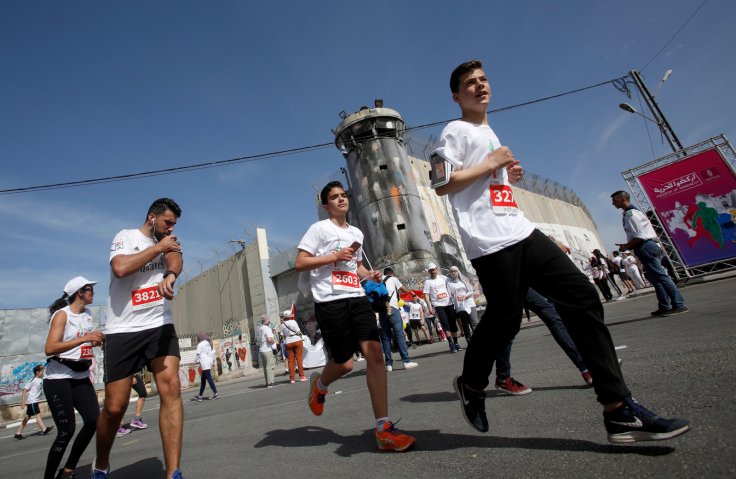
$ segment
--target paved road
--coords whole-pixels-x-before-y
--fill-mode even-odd
[[[513,397],[490,394],[487,406],[491,427],[489,434],[476,433],[464,423],[450,380],[460,371],[463,353],[450,355],[443,344],[423,346],[411,353],[419,368],[389,372],[391,416],[401,420],[400,427],[418,437],[417,450],[404,454],[378,453],[372,437],[373,420],[368,401],[362,362],[351,375],[332,386],[323,417],[313,417],[305,405],[306,383],[289,384],[282,375],[276,388],[263,390],[261,376],[220,383],[221,401],[189,402],[195,391],[184,392],[186,423],[182,468],[187,478],[285,477],[289,472],[298,477],[389,478],[508,477],[736,477],[735,340],[736,278],[685,287],[684,294],[692,313],[670,318],[650,318],[647,313],[656,308],[652,294],[606,305],[607,320],[619,352],[627,382],[638,400],[664,416],[677,415],[691,420],[692,431],[672,441],[624,446],[607,444],[600,411],[592,390],[584,387],[579,373],[559,349],[543,325],[524,328],[517,337],[512,354],[513,375],[535,389],[529,396]],[[150,398],[144,417],[152,426],[117,440],[113,452],[113,478],[163,478],[162,456],[157,427],[158,398]],[[33,436],[23,441],[14,441],[10,430],[0,436],[0,478],[40,478],[51,437]],[[87,477],[95,447],[90,447],[80,462],[80,477]]]

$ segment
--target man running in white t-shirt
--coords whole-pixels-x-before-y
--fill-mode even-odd
[[[451,122],[444,128],[434,154],[447,162],[448,183],[435,185],[437,194],[448,195],[465,250],[479,278],[483,290],[493,294],[487,297],[488,306],[472,337],[465,355],[462,375],[454,379],[454,387],[461,401],[461,410],[468,424],[483,433],[489,429],[485,408],[485,390],[496,356],[520,330],[522,308],[529,286],[553,302],[594,379],[593,386],[604,411],[603,417],[609,440],[614,443],[670,439],[686,432],[689,428],[687,420],[661,418],[637,403],[632,397],[623,379],[610,334],[603,321],[603,309],[595,289],[560,248],[526,219],[519,209],[510,185],[519,181],[525,172],[508,147],[502,145],[488,123],[487,111],[491,95],[490,85],[480,62],[473,60],[460,65],[451,73],[450,84],[453,100],[461,107],[462,119]]]
[[[182,478],[179,468],[182,441],[183,407],[180,392],[179,370],[180,352],[172,314],[170,301],[174,296],[174,284],[183,267],[181,247],[172,233],[181,213],[180,207],[171,198],[162,198],[154,201],[149,208],[143,225],[138,228],[122,230],[114,237],[110,251],[111,278],[106,318],[104,356],[105,405],[99,416],[97,427],[97,456],[92,465],[92,478],[107,478],[109,473],[109,455],[119,426],[128,406],[133,375],[145,365],[154,375],[161,403],[159,419],[167,478]]]
[[[435,315],[446,335],[450,352],[455,353],[464,349],[458,344],[458,330],[455,310],[452,304],[447,284],[447,279],[438,273],[437,265],[434,263],[429,263],[427,267],[429,278],[425,279],[423,290],[424,298],[430,309],[430,314]]]

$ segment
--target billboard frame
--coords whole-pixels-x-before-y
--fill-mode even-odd
[[[656,211],[642,185],[639,180],[639,176],[646,174],[702,152],[713,149],[717,151],[727,166],[736,174],[736,152],[728,139],[722,134],[717,136],[654,160],[650,162],[622,172],[622,176],[628,185],[638,206],[641,211]],[[687,266],[666,230],[659,222],[659,215],[655,213],[654,217],[657,221],[651,223],[659,238],[665,253],[673,266],[677,279],[692,278],[732,269],[736,269],[736,258],[715,261],[695,266]]]

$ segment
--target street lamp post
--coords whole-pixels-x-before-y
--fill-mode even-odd
[[[667,140],[670,146],[675,153],[685,148],[682,145],[671,126],[656,102],[653,95],[650,93],[637,70],[631,70],[629,75],[640,92],[651,112],[654,119],[648,117],[636,111],[631,105],[624,103],[619,105],[620,108],[631,113],[637,114],[657,124],[661,132]],[[664,83],[671,74],[671,70],[668,70],[659,85],[657,89]]]

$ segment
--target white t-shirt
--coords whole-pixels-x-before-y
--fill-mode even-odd
[[[94,329],[93,319],[90,311],[87,307],[79,314],[73,313],[68,306],[67,306],[55,312],[49,324],[50,327],[54,317],[62,311],[66,312],[67,320],[63,332],[62,341],[66,342],[85,335]],[[45,378],[50,380],[61,379],[84,379],[90,377],[89,371],[75,371],[55,360],[52,360],[48,362]],[[90,359],[94,359],[91,343],[86,343],[56,355],[62,358],[71,360]]]
[[[450,292],[450,296],[456,311],[464,311],[469,313],[471,309],[475,304],[472,300],[472,292],[469,292],[468,288],[459,278],[456,282],[451,280],[447,282],[448,291]]]
[[[300,335],[300,329],[297,322],[293,319],[288,320],[283,320],[281,324],[281,331],[282,335],[285,339],[285,343],[288,344],[296,342],[303,340]]]
[[[421,320],[422,314],[422,305],[416,302],[413,302],[409,304],[410,309],[409,314],[409,319],[412,320],[416,321]]]
[[[636,261],[636,259],[632,256],[626,256],[622,261],[622,265],[623,265],[626,271],[628,271],[637,270],[638,268]]]
[[[164,299],[157,291],[157,285],[163,278],[163,274],[166,270],[166,263],[164,254],[160,254],[136,272],[127,276],[119,278],[114,275],[111,267],[109,293],[105,332],[106,334],[132,332],[137,332],[155,328],[168,324],[173,324],[170,301]],[[121,230],[113,240],[110,250],[110,263],[115,256],[135,254],[155,245],[154,239],[144,235],[137,229]]]
[[[38,403],[43,392],[43,382],[41,378],[35,377],[26,384],[24,388],[27,392],[26,397],[26,405]]]
[[[619,270],[622,269],[622,265],[621,264],[622,260],[621,256],[614,256],[610,261],[615,264],[618,268]]]
[[[364,291],[360,284],[360,280],[357,274],[357,263],[362,260],[362,248],[355,253],[353,260],[336,262],[309,271],[310,284],[315,303],[321,303],[345,298],[365,296]],[[343,248],[349,247],[355,242],[363,244],[364,235],[359,229],[349,225],[345,228],[340,228],[328,219],[312,224],[298,245],[298,249],[303,250],[317,257],[332,254]]]
[[[271,343],[270,345],[268,341],[269,338],[273,339],[274,337],[273,331],[272,331],[270,326],[263,323],[260,327],[258,332],[259,336],[259,352],[271,352],[273,348]]]
[[[197,359],[201,366],[202,370],[211,370],[214,360],[214,354],[212,348],[208,340],[204,340],[199,342],[197,346]]]
[[[429,294],[431,304],[436,307],[439,306],[448,306],[450,303],[449,291],[448,291],[445,277],[441,275],[437,275],[436,279],[427,278],[424,283],[423,293]]]
[[[637,209],[632,207],[623,212],[623,227],[627,236],[627,242],[635,238],[639,238],[645,240],[651,239],[656,240],[658,238],[649,220],[645,214]]]
[[[494,213],[491,200],[491,186],[493,181],[497,181],[501,187],[509,185],[506,169],[502,168],[496,171],[497,180],[491,175],[477,180],[460,191],[449,194],[449,199],[468,258],[473,259],[490,254],[517,243],[530,235],[535,227],[517,207]],[[440,145],[434,152],[451,163],[454,171],[462,170],[483,162],[490,153],[502,145],[490,126],[470,123],[462,120],[456,120],[448,124],[443,130],[440,137]],[[508,190],[499,196],[509,195]]]
[[[390,298],[389,304],[392,308],[399,309],[398,302],[400,291],[400,289],[403,285],[397,277],[391,276],[385,280],[385,285],[388,291]]]

